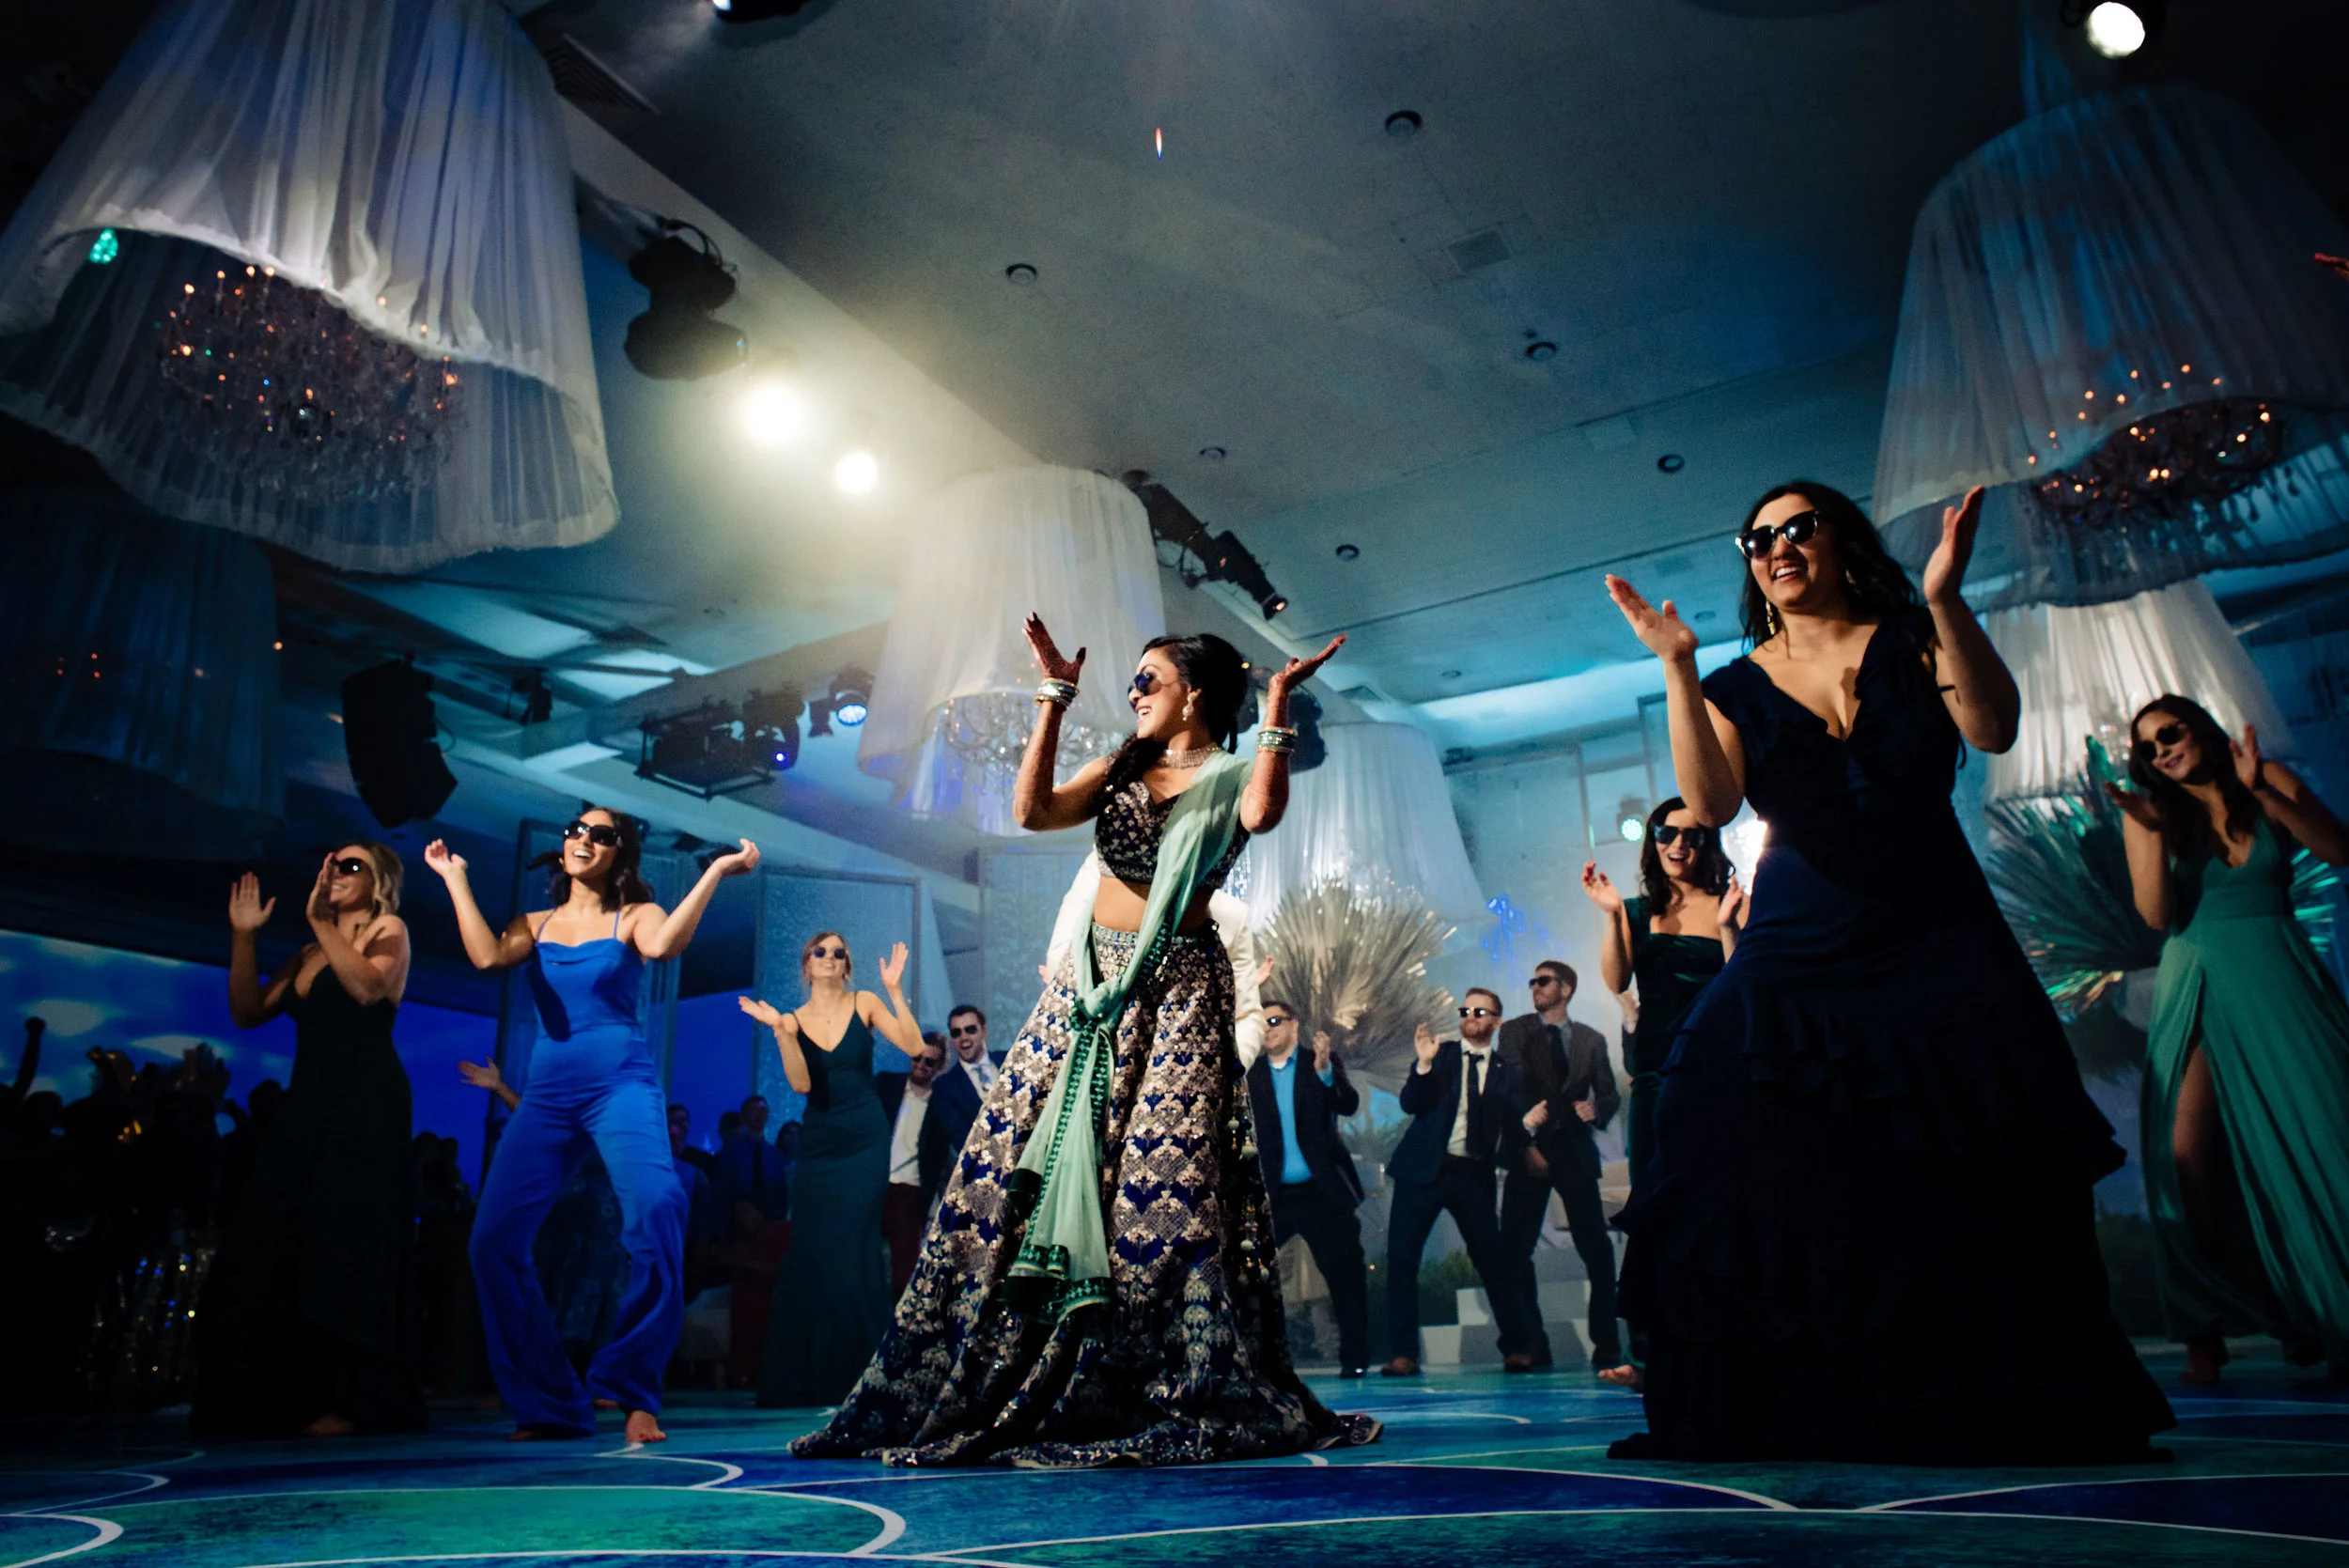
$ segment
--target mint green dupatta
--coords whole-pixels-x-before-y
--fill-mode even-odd
[[[1221,861],[1237,830],[1237,807],[1251,767],[1237,755],[1220,752],[1205,763],[1171,808],[1132,959],[1118,976],[1103,982],[1097,973],[1089,930],[1080,934],[1072,952],[1076,998],[1070,1019],[1071,1044],[1009,1183],[1013,1214],[1027,1217],[1028,1227],[1008,1277],[1040,1296],[1039,1314],[1057,1320],[1082,1307],[1108,1303],[1110,1296],[1101,1162],[1119,1022],[1139,982],[1159,964],[1211,869]]]

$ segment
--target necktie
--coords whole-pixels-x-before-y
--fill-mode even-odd
[[[1470,1052],[1467,1057],[1468,1063],[1466,1086],[1466,1141],[1471,1158],[1482,1157],[1484,1151],[1482,1118],[1481,1059]]]

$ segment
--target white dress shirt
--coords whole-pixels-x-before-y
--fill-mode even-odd
[[[971,1080],[976,1089],[982,1101],[992,1087],[998,1074],[998,1068],[991,1056],[983,1050],[975,1061],[964,1059],[957,1052],[954,1063]]]
[[[1236,1045],[1241,1067],[1252,1067],[1262,1051],[1265,1030],[1257,971],[1261,963],[1251,927],[1251,912],[1245,902],[1219,890],[1210,895],[1209,911],[1219,939],[1234,966]],[[1062,904],[1045,962],[1048,972],[1057,974],[1073,952],[1075,941],[1088,933],[1103,871],[1097,856],[1088,853]]]
[[[919,1140],[929,1101],[929,1092],[917,1090],[909,1082],[899,1105],[892,1134],[889,1177],[890,1184],[919,1187],[921,1180],[919,1169]]]
[[[1464,1040],[1462,1044],[1460,1090],[1447,1152],[1451,1156],[1464,1157],[1469,1157],[1467,1122],[1469,1072],[1471,1062],[1477,1064],[1480,1096],[1489,1089],[1492,1047],[1489,1040],[1483,1046],[1471,1045]]]

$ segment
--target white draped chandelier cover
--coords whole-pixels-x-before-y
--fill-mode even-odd
[[[259,536],[340,568],[405,573],[485,549],[574,545],[599,536],[616,520],[589,339],[571,174],[552,83],[527,38],[492,0],[166,0],[0,235],[0,409],[90,450],[114,480],[158,511]]]
[[[1937,539],[1939,508],[1977,484],[1991,489],[1968,593],[1983,608],[2032,603],[2085,604],[2122,598],[2217,567],[2299,558],[2349,545],[2349,474],[2343,472],[2342,415],[2349,411],[2349,287],[2311,262],[2311,251],[2349,249],[2341,225],[2243,108],[2203,89],[2166,86],[2108,92],[2036,114],[1969,156],[1931,194],[1915,225],[1874,489],[1875,511],[1895,553],[1915,570]]]
[[[1985,618],[1985,629],[2019,683],[2023,723],[2015,748],[1987,759],[1985,800],[2076,795],[2092,786],[2086,773],[2086,741],[2096,738],[2118,767],[2126,764],[2130,719],[2146,702],[2167,693],[2197,700],[2232,736],[2248,723],[2256,725],[2263,753],[2274,755],[2289,752],[2293,743],[2269,690],[2204,582],[2196,580],[2116,601],[2080,607],[2032,605],[1996,610]]]
[[[1328,756],[1320,767],[1293,777],[1289,807],[1277,831],[1251,842],[1232,882],[1247,900],[1254,924],[1271,924],[1285,898],[1334,881],[1373,899],[1410,898],[1455,924],[1483,920],[1486,909],[1433,741],[1423,730],[1403,723],[1347,723],[1322,728]]]
[[[920,512],[858,747],[861,768],[896,783],[902,806],[918,816],[958,820],[995,836],[1019,832],[1011,814],[1011,789],[1032,724],[1039,675],[1022,629],[1030,612],[1040,614],[1065,656],[1088,650],[1080,694],[1063,718],[1059,776],[1113,750],[1132,729],[1126,685],[1143,644],[1165,629],[1156,553],[1143,507],[1126,487],[1097,474],[1050,466],[989,471],[957,479],[932,497]]]

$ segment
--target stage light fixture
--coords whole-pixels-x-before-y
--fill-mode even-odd
[[[842,671],[833,677],[827,691],[807,703],[810,737],[831,735],[832,721],[850,728],[861,725],[869,715],[869,695],[871,676],[860,669],[850,668]]]
[[[2098,54],[2108,58],[2123,58],[2137,54],[2145,44],[2148,32],[2146,20],[2136,8],[2118,0],[2105,0],[2088,12],[2085,21],[2086,35],[2091,45]]]
[[[521,700],[521,711],[517,722],[525,726],[547,721],[551,716],[553,694],[545,678],[545,672],[538,670],[526,672],[512,683],[507,705],[509,716],[514,699]]]
[[[1188,587],[1208,581],[1230,582],[1256,602],[1268,621],[1287,608],[1288,600],[1269,582],[1260,563],[1229,530],[1213,536],[1194,515],[1162,485],[1150,481],[1145,472],[1132,469],[1122,477],[1143,505],[1155,541],[1174,546],[1177,551],[1174,566]]]
[[[638,776],[707,799],[769,783],[777,765],[767,754],[774,749],[750,734],[734,708],[715,701],[686,713],[643,721]]]
[[[862,447],[854,447],[843,453],[834,465],[833,481],[839,489],[849,495],[863,495],[874,490],[879,476],[879,463],[872,453]]]
[[[629,324],[624,348],[630,362],[643,375],[661,380],[698,380],[740,365],[747,352],[747,343],[739,328],[712,318],[711,313],[725,304],[735,292],[734,275],[712,241],[694,225],[663,219],[661,235],[630,259],[629,272],[650,294],[650,307]],[[699,238],[699,248],[680,237],[688,231]]]

